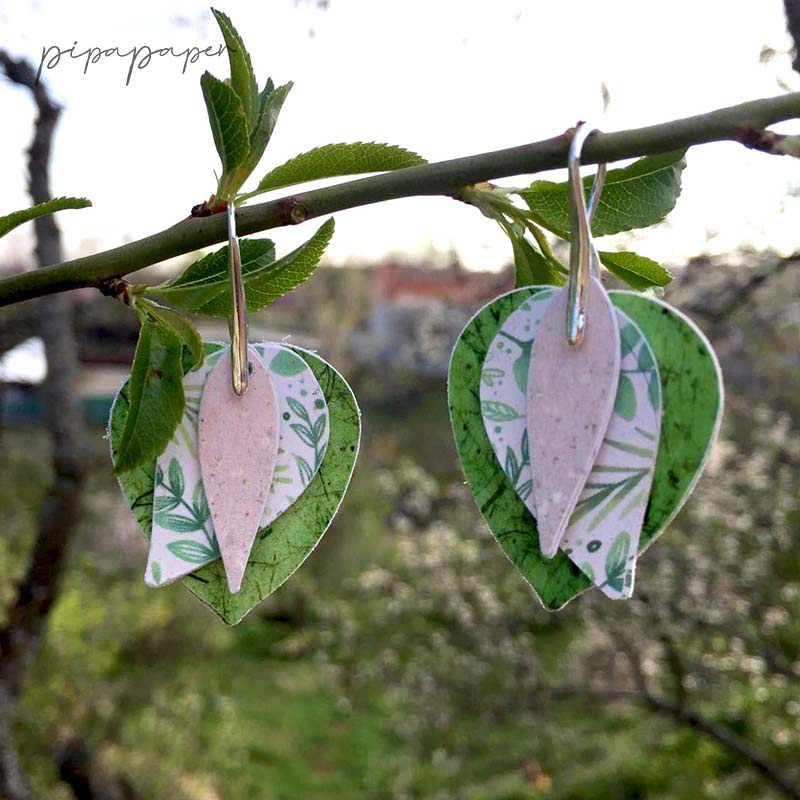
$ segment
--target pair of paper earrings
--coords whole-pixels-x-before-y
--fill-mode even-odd
[[[718,362],[706,338],[687,318],[665,304],[634,292],[606,292],[599,280],[599,262],[590,234],[591,216],[601,194],[604,169],[599,170],[587,209],[580,173],[580,150],[592,129],[578,126],[568,154],[572,236],[568,287],[536,286],[514,290],[485,305],[467,324],[454,347],[448,381],[451,418],[461,463],[480,509],[502,548],[548,608],[557,608],[593,584],[614,599],[631,596],[637,555],[663,530],[693,488],[717,430],[722,408],[722,385]],[[235,622],[285,580],[310,553],[332,520],[351,477],[360,440],[360,415],[352,392],[338,373],[315,354],[286,344],[264,343],[249,347],[233,206],[228,211],[232,298],[231,347],[207,343],[203,367],[185,375],[186,412],[171,442],[151,467],[120,475],[120,484],[150,544],[146,583],[159,587],[180,579],[228,622]],[[111,410],[111,447],[128,411],[124,385]]]

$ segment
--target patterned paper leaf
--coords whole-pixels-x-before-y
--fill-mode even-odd
[[[200,543],[190,540],[183,540],[168,544],[168,549],[176,556],[188,562],[200,564],[205,562],[210,558],[218,557],[219,553]]]
[[[360,414],[351,390],[333,367],[314,355],[299,348],[290,348],[308,364],[322,387],[329,413],[329,442],[318,471],[299,498],[270,525],[260,531],[256,539],[240,592],[234,596],[228,592],[226,579],[220,560],[210,563],[183,579],[184,585],[209,606],[228,624],[237,624],[250,609],[280,586],[309,555],[330,523],[348,485],[359,447]],[[120,486],[146,538],[150,538],[153,509],[153,492],[156,464],[152,461],[119,476]],[[127,390],[124,385],[113,406],[109,426],[109,438],[113,452],[120,437],[129,409]],[[206,358],[220,346],[205,344]]]
[[[481,412],[487,419],[500,422],[516,419],[522,416],[516,409],[506,403],[498,401],[487,401],[481,403]]]
[[[550,562],[541,556],[535,519],[509,480],[494,453],[481,416],[479,376],[491,344],[507,317],[523,304],[548,290],[538,287],[516,290],[500,297],[478,312],[460,335],[451,358],[448,392],[452,425],[462,467],[479,508],[503,550],[549,610],[559,608],[592,584],[588,576],[561,551]],[[652,348],[661,371],[663,416],[654,480],[638,550],[642,552],[669,523],[694,486],[718,427],[722,401],[722,389],[718,365],[707,341],[688,320],[670,306],[631,292],[611,292],[612,301],[639,326]],[[643,451],[647,447],[621,445]]]

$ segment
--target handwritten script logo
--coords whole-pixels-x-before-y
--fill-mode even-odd
[[[122,53],[117,47],[109,48],[91,47],[80,52],[75,52],[78,45],[77,39],[70,48],[62,49],[55,45],[42,48],[42,55],[37,73],[36,82],[38,83],[43,69],[53,70],[60,62],[64,55],[76,60],[85,59],[83,73],[86,74],[91,64],[96,64],[103,58],[117,57],[121,59],[130,59],[125,86],[130,84],[134,69],[144,70],[150,63],[154,56],[164,57],[169,56],[183,60],[182,74],[185,74],[188,65],[196,63],[201,56],[219,57],[229,48],[223,44],[216,48],[209,46],[203,49],[193,46],[177,53],[172,47],[160,48],[152,48],[146,45],[135,47]]]

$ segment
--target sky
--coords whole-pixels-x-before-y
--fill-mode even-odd
[[[405,146],[433,161],[508,147],[556,135],[583,118],[608,131],[656,123],[782,92],[778,81],[800,90],[786,54],[761,65],[761,48],[788,51],[781,0],[674,0],[668,5],[629,0],[582,1],[494,0],[490,3],[465,0],[330,0],[326,9],[313,0],[217,0],[239,30],[250,50],[259,81],[294,82],[273,139],[253,180],[297,153],[333,141],[381,141]],[[170,226],[213,191],[218,164],[198,81],[205,68],[222,78],[228,75],[227,57],[204,56],[182,73],[183,58],[155,58],[127,82],[128,59],[106,58],[84,70],[84,60],[66,56],[41,74],[64,109],[56,140],[52,174],[53,194],[90,197],[94,208],[60,214],[68,257],[115,246]],[[749,151],[730,142],[691,149],[679,203],[665,225],[601,242],[604,249],[631,249],[674,266],[702,253],[725,253],[743,247],[787,253],[800,249],[799,204],[800,162]],[[138,0],[134,3],[0,0],[0,46],[38,65],[46,48],[118,47],[123,53],[134,47],[218,47],[222,40],[206,4],[184,0]],[[331,263],[368,263],[394,254],[413,258],[454,252],[469,269],[497,269],[510,260],[510,245],[496,225],[468,207],[445,198],[411,198],[338,213],[336,233],[327,255]],[[30,140],[33,108],[28,94],[0,80],[2,213],[27,205],[24,152]],[[30,225],[0,241],[0,260],[30,260]],[[271,233],[281,254],[309,237],[320,220]],[[533,178],[522,176],[499,183],[525,187]],[[604,110],[603,83],[611,99]],[[799,131],[799,122],[778,129]]]

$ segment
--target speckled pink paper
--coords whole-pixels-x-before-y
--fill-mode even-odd
[[[213,368],[205,384],[199,409],[198,430],[199,459],[203,483],[231,594],[238,592],[268,496],[277,458],[279,433],[278,400],[268,374],[256,351],[251,347],[248,352],[251,369],[247,391],[240,398],[232,390],[230,350],[224,352]]]
[[[591,277],[586,296],[586,331],[581,345],[569,345],[566,339],[567,288],[560,289],[553,297],[542,319],[531,352],[528,383],[527,414],[533,487],[541,552],[547,558],[554,557],[597,456],[609,424],[619,378],[620,346],[617,318],[607,294],[597,279]]]

